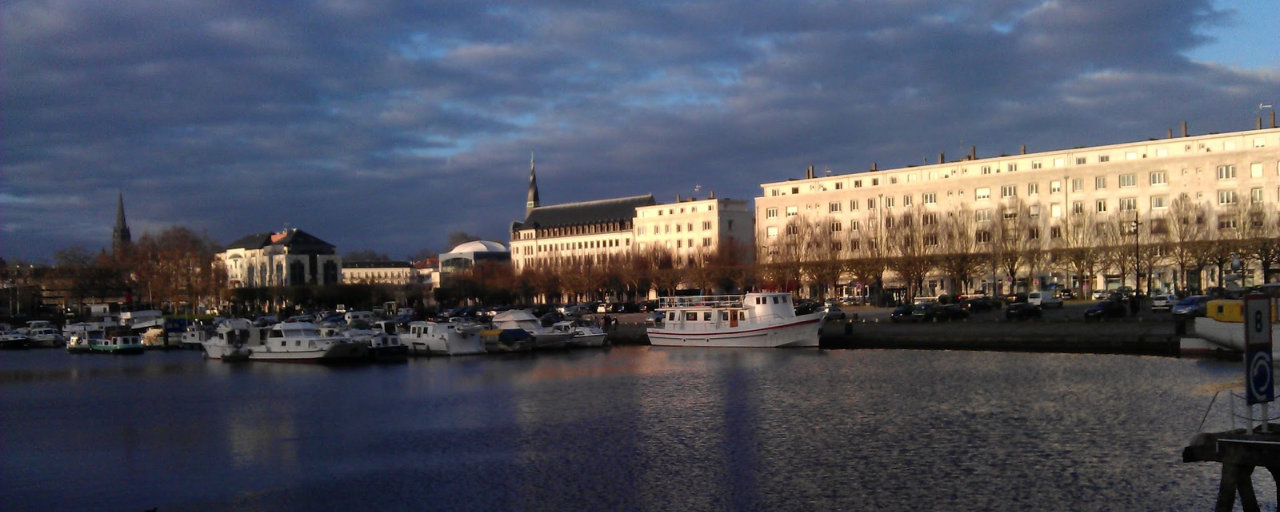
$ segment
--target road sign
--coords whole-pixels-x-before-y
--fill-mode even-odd
[[[1272,362],[1272,323],[1270,301],[1268,296],[1257,294],[1252,294],[1246,297],[1244,305],[1245,357],[1247,400],[1249,404],[1265,403],[1274,401],[1274,368]]]

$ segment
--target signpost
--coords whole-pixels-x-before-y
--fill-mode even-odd
[[[1271,299],[1265,295],[1252,294],[1245,298],[1244,307],[1246,394],[1251,416],[1253,404],[1262,404],[1262,416],[1264,433],[1267,428],[1268,408],[1267,404],[1275,400],[1274,370],[1272,359],[1272,338]],[[1252,430],[1252,420],[1249,428]]]

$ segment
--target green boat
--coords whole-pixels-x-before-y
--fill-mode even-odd
[[[108,337],[101,339],[90,339],[90,351],[96,353],[121,354],[141,354],[146,350],[141,341],[140,337],[135,335],[118,335]]]

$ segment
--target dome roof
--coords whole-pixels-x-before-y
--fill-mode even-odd
[[[471,253],[494,252],[509,252],[507,248],[503,244],[495,242],[482,240],[478,240],[461,244],[452,249],[451,253]]]

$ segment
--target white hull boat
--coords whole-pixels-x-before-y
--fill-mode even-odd
[[[494,327],[498,329],[520,329],[529,333],[533,338],[533,348],[536,350],[561,349],[566,347],[572,333],[554,329],[553,327],[544,327],[540,321],[527,310],[512,309],[496,315],[493,320]]]
[[[819,330],[824,313],[820,312],[796,315],[790,293],[771,292],[736,295],[671,297],[660,298],[658,310],[662,315],[662,320],[646,328],[650,344],[656,346],[720,347],[817,347],[819,343]]]
[[[409,323],[407,332],[401,335],[401,342],[409,347],[409,352],[414,355],[468,355],[486,353],[485,342],[481,334],[486,325],[475,322],[466,321],[461,318],[452,318],[447,322],[430,322],[418,321]]]

